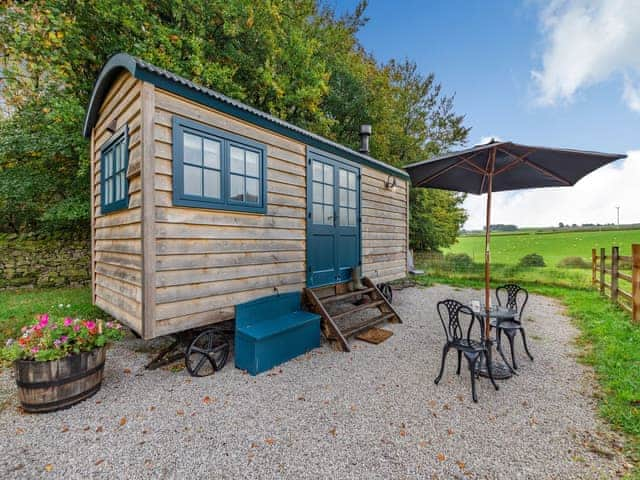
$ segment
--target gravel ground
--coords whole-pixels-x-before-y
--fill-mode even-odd
[[[486,379],[479,380],[479,404],[471,403],[468,372],[455,376],[455,355],[451,353],[441,385],[434,385],[444,335],[435,313],[435,302],[448,296],[465,301],[480,297],[478,292],[439,286],[424,289],[410,288],[397,292],[394,301],[405,324],[389,326],[396,334],[378,347],[355,341],[352,353],[339,353],[327,345],[270,372],[254,378],[233,368],[232,362],[211,378],[191,379],[185,371],[144,371],[147,344],[130,338],[109,351],[103,387],[94,397],[70,409],[46,415],[21,414],[12,387],[13,377],[7,370],[0,375],[0,406],[0,478],[305,478],[464,478],[529,479],[614,478],[623,470],[624,458],[620,455],[621,441],[596,418],[591,370],[576,363],[572,340],[577,333],[554,300],[534,296],[530,299],[526,324],[535,363],[530,363],[517,343],[521,375],[501,383],[497,393]]]

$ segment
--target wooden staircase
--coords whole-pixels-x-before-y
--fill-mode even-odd
[[[322,332],[326,338],[336,342],[343,351],[350,352],[350,347],[347,339],[386,321],[397,323],[402,323],[401,318],[395,310],[372,281],[365,276],[361,281],[365,288],[353,291],[347,291],[347,284],[342,284],[326,287],[304,289],[305,300],[310,310],[320,315]]]

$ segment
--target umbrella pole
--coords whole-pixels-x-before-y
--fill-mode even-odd
[[[488,341],[490,336],[489,314],[490,306],[490,262],[491,258],[490,251],[490,244],[491,238],[490,229],[491,221],[492,183],[494,174],[495,164],[496,149],[492,148],[490,155],[487,174],[488,178],[487,189],[486,227],[485,234],[485,305],[486,313],[485,330],[484,334],[486,340]]]

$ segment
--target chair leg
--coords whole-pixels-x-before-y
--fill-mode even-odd
[[[513,368],[517,370],[518,368],[517,363],[515,357],[514,338],[516,333],[516,330],[506,330],[505,333],[506,334],[509,341],[511,353],[512,363]]]
[[[461,362],[462,351],[458,350],[457,353],[457,369],[456,374],[460,376]]]
[[[482,355],[484,355],[485,359],[485,363],[487,366],[487,372],[490,380],[496,391],[500,389],[499,388],[494,379],[491,367],[489,364],[489,357],[487,352],[483,352]]]
[[[446,356],[450,348],[448,344],[443,347],[443,348],[440,371],[438,375],[434,382],[437,385],[441,379],[444,372],[445,362]]]
[[[497,335],[496,348],[501,357],[503,361],[508,367],[511,371],[513,373],[515,373],[515,371],[511,364],[507,360],[503,350],[502,347],[501,339],[502,335],[502,329],[497,329]]]
[[[534,359],[529,350],[528,347],[526,339],[526,336],[524,328],[521,328],[520,330],[524,347],[526,353],[529,357],[532,362]]]
[[[480,357],[479,355],[475,355],[469,356],[465,355],[468,362],[471,380],[472,394],[472,398],[473,402],[477,403],[476,382],[476,376],[477,364]]]

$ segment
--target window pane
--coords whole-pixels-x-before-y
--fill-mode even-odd
[[[116,201],[122,198],[121,193],[120,174],[117,174],[114,178],[115,191],[114,196],[114,201]]]
[[[313,180],[322,182],[323,180],[323,171],[322,164],[316,161],[313,161],[313,173],[312,178]]]
[[[113,150],[112,150],[108,153],[107,153],[104,159],[105,163],[104,171],[105,175],[105,179],[110,177],[112,175],[113,167],[112,160],[113,154]]]
[[[121,168],[121,159],[122,161],[121,152],[121,144],[115,146],[114,151],[113,149],[115,159],[114,172],[118,172]]]
[[[352,190],[350,191],[349,192],[349,206],[353,208],[354,208],[357,206],[356,201],[356,192]]]
[[[324,224],[327,225],[333,225],[333,217],[334,211],[333,206],[329,206],[325,205],[324,208]]]
[[[184,193],[189,195],[202,196],[202,170],[201,168],[185,165],[184,168]]]
[[[103,192],[104,198],[104,202],[105,204],[109,204],[112,202],[111,197],[111,180],[106,180],[104,183],[105,191]]]
[[[348,225],[348,209],[346,208],[340,208],[340,212],[339,217],[340,225]]]
[[[313,212],[312,219],[314,224],[323,224],[323,206],[320,204],[313,204]]]
[[[330,165],[325,164],[323,165],[324,169],[324,183],[327,183],[333,185],[334,182],[333,177],[333,167]]]
[[[324,185],[324,203],[329,205],[333,205],[333,187],[329,185]]]
[[[244,177],[236,175],[231,175],[230,180],[230,199],[237,201],[244,201]]]
[[[356,188],[356,184],[355,173],[351,172],[348,172],[348,184],[349,188],[355,190]]]
[[[244,174],[244,150],[233,146],[231,146],[230,149],[230,168],[231,172],[235,173]]]
[[[187,133],[183,133],[184,151],[184,162],[198,165],[202,165],[202,142],[201,137]]]
[[[323,184],[317,182],[313,182],[312,188],[313,192],[313,202],[322,203],[323,201]]]
[[[342,169],[340,169],[339,172],[339,185],[342,187],[346,187],[348,186],[347,175],[347,171]]]
[[[204,196],[212,198],[220,198],[221,191],[220,184],[220,172],[217,171],[204,169]]]
[[[215,169],[220,170],[220,142],[215,141],[207,139],[204,139],[204,166]]]
[[[121,190],[120,188],[121,194],[120,199],[123,199],[127,196],[128,192],[126,190],[127,186],[126,185],[126,174],[124,171],[120,173]]]
[[[253,203],[258,203],[259,199],[259,183],[257,179],[246,178],[246,201]]]
[[[347,223],[351,226],[355,226],[356,224],[356,210],[354,209],[349,209],[348,214],[349,218],[349,222]]]
[[[342,206],[348,206],[348,194],[347,196],[348,191],[346,189],[340,188],[339,191],[339,205]]]
[[[250,151],[246,151],[246,175],[256,177],[260,177],[259,166],[260,162],[259,161],[259,155],[255,152]]]

